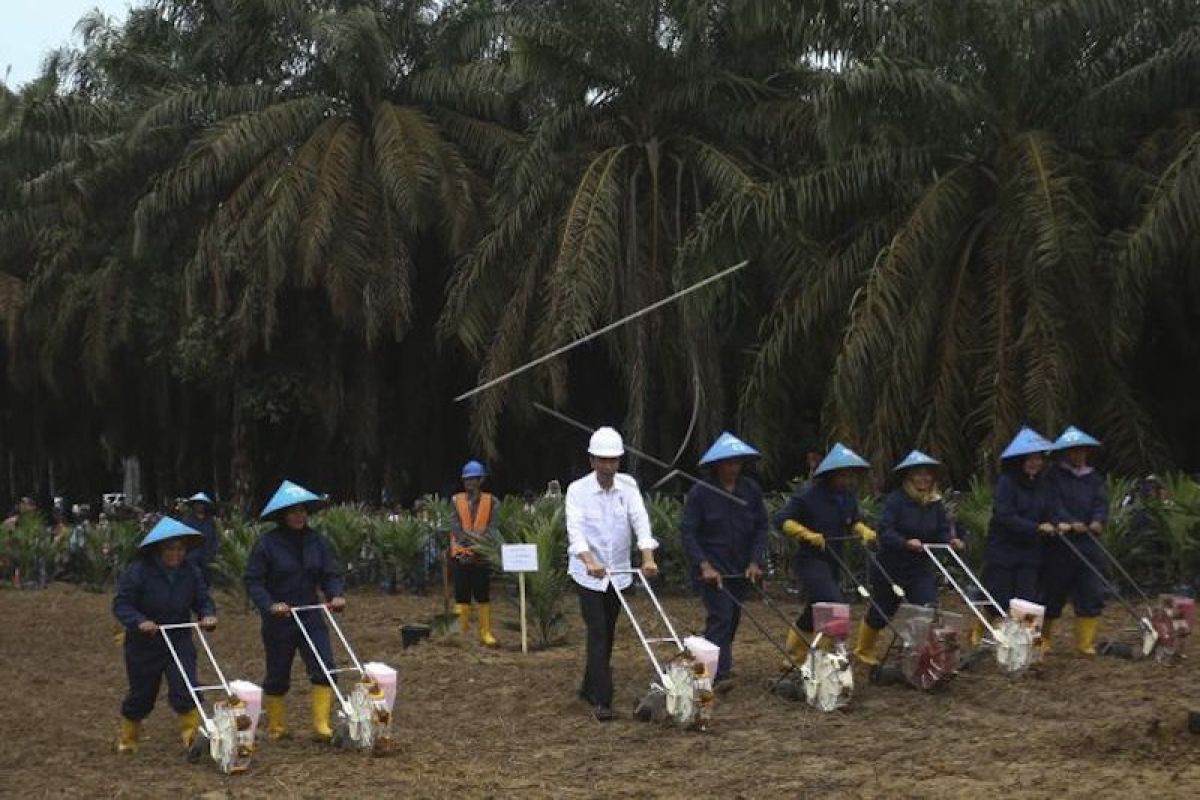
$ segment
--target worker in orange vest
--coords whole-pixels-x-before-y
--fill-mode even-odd
[[[455,511],[451,522],[450,555],[454,580],[455,600],[461,635],[465,636],[469,632],[472,600],[477,604],[479,615],[479,637],[482,644],[491,648],[497,644],[491,629],[490,578],[492,567],[477,547],[481,542],[496,535],[494,516],[496,501],[493,495],[480,490],[487,473],[483,463],[472,460],[463,465],[461,476],[465,491],[455,494],[452,499]]]

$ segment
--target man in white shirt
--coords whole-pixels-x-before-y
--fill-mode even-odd
[[[615,626],[620,613],[620,603],[612,584],[623,590],[632,583],[632,575],[621,571],[630,569],[631,532],[635,534],[641,555],[641,569],[648,577],[658,574],[653,552],[658,545],[652,537],[648,515],[636,481],[631,476],[617,472],[625,449],[620,434],[611,427],[601,427],[592,435],[588,451],[593,472],[573,482],[567,490],[565,506],[568,535],[569,573],[576,583],[587,634],[586,667],[579,696],[594,707],[593,715],[599,722],[612,720],[613,683],[610,663]]]

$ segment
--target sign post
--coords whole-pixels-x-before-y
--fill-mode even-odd
[[[502,568],[504,572],[514,572],[518,573],[521,638],[522,653],[527,655],[527,622],[526,605],[525,572],[538,572],[538,557],[537,544],[505,544],[501,546]]]

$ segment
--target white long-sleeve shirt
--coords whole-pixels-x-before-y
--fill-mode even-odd
[[[604,490],[593,472],[569,484],[565,504],[568,539],[569,573],[580,586],[597,591],[607,591],[610,579],[622,590],[632,583],[632,575],[622,574],[597,578],[590,576],[579,554],[590,551],[595,559],[610,570],[630,570],[631,534],[635,532],[638,550],[655,550],[659,545],[652,536],[649,518],[637,482],[631,475],[619,474],[615,476],[612,488]]]

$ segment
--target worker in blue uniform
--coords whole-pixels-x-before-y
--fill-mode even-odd
[[[1104,557],[1097,539],[1108,519],[1108,494],[1105,478],[1089,464],[1089,454],[1101,446],[1098,439],[1070,425],[1054,443],[1055,462],[1047,470],[1047,478],[1060,512],[1061,533],[1045,540],[1041,575],[1042,601],[1046,609],[1042,636],[1043,648],[1049,649],[1051,630],[1060,617],[1067,599],[1071,599],[1076,621],[1076,650],[1083,655],[1094,655],[1097,631],[1104,604],[1101,583],[1097,576],[1059,537],[1069,537],[1077,550],[1097,568],[1103,569]]]
[[[860,626],[854,656],[862,663],[872,665],[880,663],[874,652],[878,635],[903,602],[921,606],[934,606],[937,602],[936,582],[932,563],[923,550],[925,544],[950,544],[959,550],[963,543],[953,534],[939,486],[942,463],[919,450],[913,450],[893,470],[900,483],[884,500],[877,529],[879,534],[879,566],[873,565],[870,573],[874,602]],[[895,594],[890,577],[904,591],[904,598]]]
[[[261,630],[266,659],[266,676],[263,682],[263,707],[267,713],[267,738],[279,739],[290,735],[286,724],[285,697],[290,687],[290,674],[296,651],[300,652],[312,685],[311,712],[314,738],[321,742],[332,739],[330,719],[334,694],[329,681],[292,615],[298,612],[324,664],[332,671],[334,661],[323,613],[318,610],[293,612],[292,607],[318,604],[321,595],[331,611],[340,612],[345,606],[344,587],[328,540],[308,525],[308,512],[321,504],[322,498],[297,484],[285,480],[261,512],[261,518],[276,521],[276,526],[258,538],[249,556],[244,581],[249,597],[262,615]]]
[[[1054,446],[1034,430],[1024,426],[1001,454],[1001,473],[995,486],[992,512],[984,553],[983,584],[1005,614],[1013,597],[1035,602],[1038,596],[1038,582],[1042,559],[1044,537],[1055,534],[1060,516],[1054,494],[1044,474],[1045,455]],[[982,636],[982,625],[977,623],[972,633],[972,640],[976,645]]]
[[[702,456],[699,465],[710,469],[711,482],[694,484],[685,499],[681,523],[681,541],[691,568],[691,578],[706,609],[705,638],[720,648],[715,684],[719,692],[732,688],[733,668],[733,643],[740,621],[740,605],[748,589],[746,581],[761,581],[766,558],[767,514],[761,489],[756,481],[743,473],[745,465],[760,455],[758,451],[731,433],[725,431]],[[737,576],[737,580],[723,580],[723,576]]]
[[[198,546],[203,539],[200,533],[169,517],[163,517],[141,541],[139,557],[122,572],[113,604],[113,614],[124,628],[123,649],[129,689],[121,707],[121,720],[117,745],[118,753],[136,753],[142,721],[152,712],[164,675],[168,686],[168,703],[178,715],[181,740],[185,747],[190,747],[197,733],[200,718],[184,679],[164,640],[169,635],[180,662],[192,683],[196,683],[196,653],[190,630],[176,629],[165,632],[159,626],[191,622],[194,616],[203,627],[210,629],[216,626],[216,610],[199,569],[185,558],[188,546]]]
[[[813,631],[813,604],[819,602],[846,602],[839,586],[840,570],[835,560],[826,554],[827,549],[834,549],[840,554],[845,540],[856,536],[867,546],[877,539],[876,532],[861,519],[855,490],[859,474],[870,467],[868,462],[844,444],[838,442],[828,452],[814,471],[812,484],[796,492],[775,516],[773,522],[780,532],[799,543],[792,565],[793,574],[799,578],[806,592],[808,602],[796,621],[796,627],[810,639]],[[803,637],[795,630],[789,630],[787,648],[792,659],[798,663],[807,658],[807,646]]]
[[[211,498],[204,492],[197,492],[187,499],[190,511],[181,521],[189,527],[200,532],[203,536],[203,544],[188,551],[188,558],[199,567],[207,584],[212,586],[212,564],[216,559],[219,548],[219,536],[216,519],[213,514],[214,504]]]

